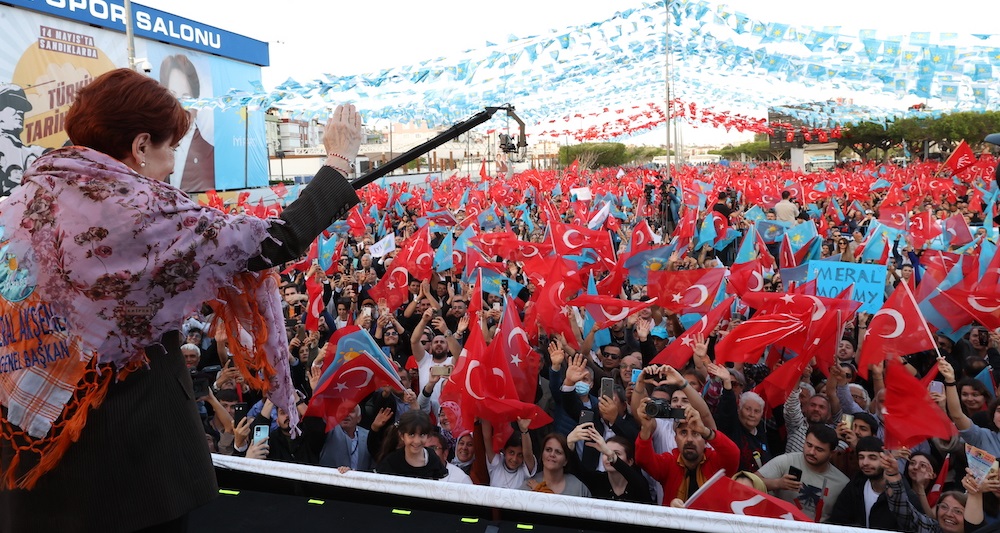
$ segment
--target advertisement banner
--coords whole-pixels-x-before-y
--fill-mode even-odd
[[[128,64],[126,40],[123,34],[22,9],[0,6],[0,34],[5,35],[5,46],[0,49],[0,197],[19,184],[24,170],[44,152],[69,144],[65,128],[65,116],[77,92],[103,73]],[[263,110],[205,108],[191,111],[194,118],[192,128],[179,143],[175,171],[170,182],[188,192],[267,186],[267,159]],[[136,55],[151,64],[149,74],[169,88],[181,99],[211,98],[233,89],[251,89],[250,80],[260,80],[259,67],[167,44],[136,39]]]

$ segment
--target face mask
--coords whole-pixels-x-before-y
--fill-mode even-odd
[[[591,388],[591,385],[582,381],[580,381],[575,384],[574,389],[577,394],[582,396],[588,394]]]

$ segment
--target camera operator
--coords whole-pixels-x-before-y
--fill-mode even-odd
[[[663,487],[663,504],[675,504],[675,500],[686,501],[703,483],[720,469],[724,469],[727,476],[737,473],[740,453],[738,447],[722,433],[706,427],[697,409],[689,405],[683,410],[684,418],[675,420],[674,424],[677,449],[670,452],[656,454],[653,449],[651,438],[656,426],[656,419],[676,415],[673,409],[663,407],[650,398],[644,398],[636,415],[641,427],[640,434],[635,446],[635,462]],[[708,442],[712,444],[712,449],[705,449]]]

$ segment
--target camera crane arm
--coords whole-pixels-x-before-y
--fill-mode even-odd
[[[514,107],[508,103],[502,106],[490,107],[457,124],[429,140],[414,147],[377,168],[359,177],[351,182],[353,189],[357,190],[370,183],[417,159],[422,155],[458,137],[490,119],[497,112],[503,110],[519,124],[518,148],[527,147],[524,122],[514,113]]]

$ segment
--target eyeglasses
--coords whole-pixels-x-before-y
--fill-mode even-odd
[[[383,334],[386,336],[398,336],[398,333],[395,331],[387,331]]]
[[[441,446],[428,446],[426,447],[436,452],[440,451],[444,448]]]
[[[622,355],[619,353],[612,353],[602,352],[602,355],[607,358],[616,360],[621,359]]]

